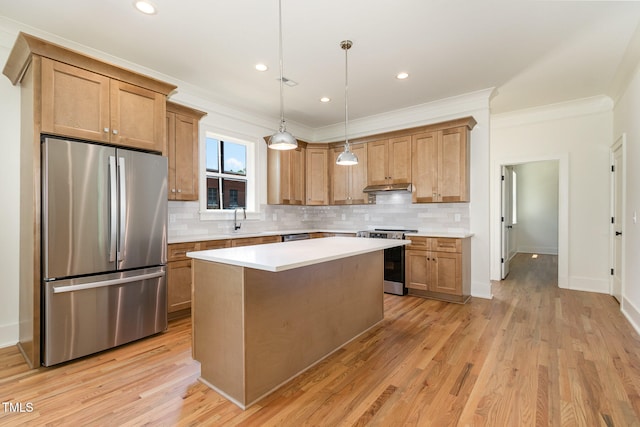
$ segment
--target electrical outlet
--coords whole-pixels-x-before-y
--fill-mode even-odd
[[[370,215],[369,214],[365,214],[364,216],[364,220],[367,221],[371,220],[370,219]]]
[[[456,222],[460,222],[461,220],[461,215],[459,213],[455,213],[457,214],[454,214],[454,221]]]
[[[343,213],[341,216],[341,218],[343,221],[346,220],[346,214]]]
[[[277,215],[278,214],[274,213],[273,212],[272,219],[274,222],[277,221]]]

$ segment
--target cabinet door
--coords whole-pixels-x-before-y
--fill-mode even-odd
[[[367,155],[367,144],[351,145],[351,151],[358,157],[358,165],[346,166],[349,169],[349,177],[348,190],[351,204],[368,204],[368,195],[362,191],[367,185],[368,158]],[[336,166],[339,168],[344,168],[345,166]]]
[[[411,136],[404,136],[406,137],[393,138],[388,141],[388,165],[389,183],[409,183],[411,179]]]
[[[328,205],[328,191],[329,187],[328,178],[328,151],[324,148],[306,148],[306,205]]]
[[[305,150],[299,146],[297,149],[290,151],[291,155],[291,168],[290,185],[292,192],[290,193],[289,204],[299,205],[303,205],[305,200]]]
[[[429,203],[437,201],[438,171],[438,146],[439,132],[429,132],[427,133],[417,134],[412,136],[412,183],[414,187],[412,194],[412,199],[413,203]]]
[[[387,184],[388,174],[387,163],[388,153],[388,140],[381,140],[368,143],[367,152],[367,179],[368,185],[382,185]]]
[[[174,155],[172,160],[175,170],[175,193],[173,192],[174,188],[170,188],[171,195],[174,196],[174,200],[198,200],[198,124],[198,120],[191,117],[180,114],[175,114],[174,140],[169,142],[175,145]]]
[[[430,256],[431,260],[430,262],[432,273],[432,280],[429,287],[430,291],[450,294],[458,296],[462,295],[462,273],[461,254],[457,253],[437,252],[432,252]]]
[[[467,127],[459,127],[442,131],[440,152],[438,170],[438,190],[440,202],[460,202],[469,201],[469,180],[468,176],[469,166]]]
[[[335,148],[331,151],[331,180],[330,203],[332,205],[344,205],[350,203],[350,190],[349,186],[351,169],[354,166],[345,166],[337,165],[336,161],[339,155],[343,152],[343,147]]]
[[[111,114],[111,143],[122,146],[133,147],[156,152],[163,152],[165,144],[165,137],[166,97],[150,90],[115,80],[111,80],[110,98]]]
[[[110,118],[109,96],[110,78],[42,57],[42,132],[103,142],[110,142]]]
[[[167,272],[168,286],[167,290],[168,294],[168,312],[170,313],[181,310],[187,309],[191,307],[191,260],[168,262]]]
[[[428,257],[429,252],[425,251],[411,250],[405,250],[405,279],[407,288],[422,290],[428,290],[430,281],[430,272],[431,264],[430,257]]]

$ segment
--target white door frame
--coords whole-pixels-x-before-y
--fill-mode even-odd
[[[491,171],[491,183],[493,194],[499,195],[493,199],[491,211],[491,280],[500,280],[501,270],[501,203],[501,182],[502,166],[513,165],[539,161],[557,160],[559,164],[559,173],[558,184],[559,188],[558,235],[558,286],[569,290],[569,169],[569,153],[559,153],[546,156],[539,156],[512,158],[497,158]]]
[[[614,165],[614,159],[615,153],[619,148],[621,151],[621,167],[622,171],[621,182],[616,183],[614,173],[611,174],[611,192],[610,190],[611,215],[612,219],[615,215],[615,205],[616,185],[620,185],[621,203],[621,208],[616,223],[623,233],[620,237],[621,238],[620,257],[620,271],[618,272],[621,284],[620,295],[618,296],[614,290],[614,284],[615,276],[610,274],[609,288],[610,294],[616,297],[621,305],[624,297],[625,279],[624,275],[625,267],[625,232],[626,216],[625,218],[626,207],[626,133],[623,133],[614,143],[611,147],[611,165]],[[610,230],[610,264],[611,268],[615,268],[616,264],[616,255],[615,246],[617,242],[615,232],[618,231],[612,222]]]

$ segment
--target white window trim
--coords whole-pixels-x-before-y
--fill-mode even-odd
[[[247,206],[246,210],[247,220],[261,220],[261,215],[257,187],[257,164],[258,148],[256,142],[250,140],[245,137],[236,137],[222,134],[215,131],[201,128],[200,130],[199,153],[199,168],[198,172],[199,182],[199,212],[200,220],[207,221],[220,221],[233,220],[234,216],[234,210],[211,210],[207,209],[206,188],[206,141],[207,137],[219,140],[240,143],[247,147],[247,162],[246,166],[247,192],[246,198]]]

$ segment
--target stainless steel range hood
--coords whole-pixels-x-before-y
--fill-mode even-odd
[[[403,191],[412,192],[412,183],[394,183],[396,184],[372,185],[368,186],[363,189],[363,192],[372,193],[378,192],[397,191]]]

